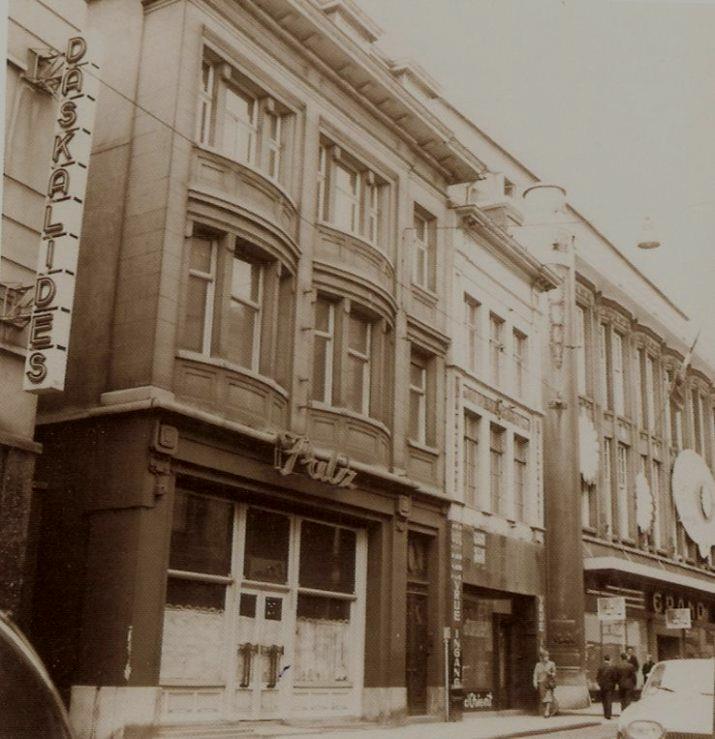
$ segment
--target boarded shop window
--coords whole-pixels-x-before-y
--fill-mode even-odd
[[[355,558],[356,536],[354,531],[304,520],[301,526],[300,565],[299,583],[301,587],[346,593],[354,593],[355,583]]]

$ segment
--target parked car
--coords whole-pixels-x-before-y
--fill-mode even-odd
[[[640,700],[632,704],[621,714],[618,724],[618,739],[667,739],[671,737],[687,737],[691,739],[711,739],[715,734],[713,719],[714,707],[715,659],[679,659],[659,662],[653,667],[643,688]]]
[[[0,611],[0,737],[11,739],[72,739],[73,735],[63,703],[42,662],[27,639],[7,615]]]

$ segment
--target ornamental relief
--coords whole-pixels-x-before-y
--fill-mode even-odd
[[[530,418],[526,415],[520,413],[500,399],[493,399],[488,397],[474,389],[464,385],[463,390],[463,399],[468,402],[480,407],[497,417],[506,421],[520,428],[525,431],[529,431],[531,427]]]
[[[600,321],[606,323],[610,324],[615,328],[619,329],[621,333],[625,334],[630,332],[632,327],[631,320],[619,312],[613,307],[602,304],[598,306],[598,316]]]
[[[577,302],[586,308],[591,308],[595,303],[595,295],[590,289],[576,281],[576,296]]]

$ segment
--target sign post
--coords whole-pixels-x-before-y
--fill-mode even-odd
[[[619,596],[597,597],[597,613],[600,627],[601,649],[601,657],[603,657],[603,643],[604,623],[621,623],[623,626],[623,641],[622,650],[625,649],[625,642],[627,641],[626,628],[626,604],[625,597]]]

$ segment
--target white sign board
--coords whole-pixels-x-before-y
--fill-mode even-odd
[[[671,608],[666,610],[666,628],[673,629],[691,629],[691,612],[689,608]]]
[[[84,38],[78,36],[69,39],[65,54],[62,76],[58,87],[59,111],[56,123],[37,269],[33,309],[29,329],[28,349],[25,367],[24,389],[37,394],[64,390],[68,347],[78,259],[79,243],[90,154],[95,107],[99,82],[97,66],[88,60],[87,44]]]
[[[597,598],[597,605],[598,619],[601,621],[618,621],[626,619],[626,603],[624,597],[615,597],[601,597]]]

